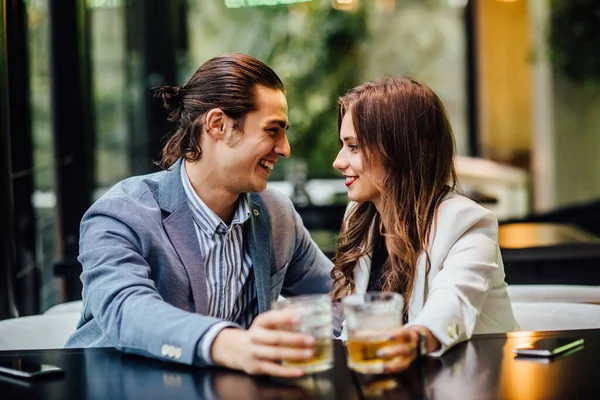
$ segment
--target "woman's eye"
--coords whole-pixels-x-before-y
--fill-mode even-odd
[[[349,147],[351,151],[355,151],[358,150],[358,145],[348,145],[348,147]]]

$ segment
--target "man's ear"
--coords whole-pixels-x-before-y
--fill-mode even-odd
[[[224,138],[226,133],[226,123],[228,118],[222,110],[218,108],[214,108],[207,112],[205,121],[204,128],[208,135],[212,137],[217,140],[220,140]]]

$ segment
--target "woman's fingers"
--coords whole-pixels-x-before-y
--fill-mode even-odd
[[[382,358],[388,360],[384,370],[385,373],[396,373],[406,370],[417,357],[417,352],[418,334],[413,330],[402,328],[392,330],[389,336],[389,340],[393,342],[393,345],[383,347],[377,351],[377,355]]]
[[[415,346],[418,339],[418,334],[415,330],[411,329],[402,328],[398,328],[391,331],[389,336],[389,340],[397,342],[415,342]]]
[[[417,355],[416,347],[410,344],[399,344],[395,345],[383,347],[377,351],[377,356],[386,359],[403,358],[410,359],[411,361],[415,359]]]
[[[386,364],[384,368],[384,373],[396,373],[401,372],[407,369],[410,365],[414,359],[415,358],[407,358],[399,357]]]

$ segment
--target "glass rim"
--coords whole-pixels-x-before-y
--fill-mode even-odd
[[[296,296],[284,297],[280,300],[276,299],[272,301],[272,305],[274,308],[276,304],[285,305],[302,304],[311,303],[315,301],[327,300],[329,303],[331,300],[330,294],[320,294],[314,293],[316,294],[304,294]]]
[[[354,305],[365,304],[367,299],[372,300],[386,300],[390,302],[402,302],[403,304],[404,299],[402,295],[398,293],[389,291],[369,291],[364,293],[354,293],[350,295],[346,296],[341,299],[342,304],[347,305]]]

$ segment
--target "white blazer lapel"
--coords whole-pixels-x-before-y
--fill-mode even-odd
[[[354,270],[355,289],[355,293],[361,294],[366,293],[368,286],[370,274],[371,264],[371,254],[368,254],[361,257],[358,262]]]
[[[367,292],[368,287],[372,262],[372,252],[370,252],[360,257],[354,270],[355,289],[355,293],[363,294]],[[371,224],[368,234],[366,242],[368,247],[373,240],[374,231],[376,228],[374,219]]]
[[[428,291],[428,278],[425,274],[426,268],[426,255],[422,252],[419,256],[417,262],[417,267],[415,271],[415,281],[414,281],[412,294],[409,300],[408,317],[409,322],[415,318],[422,309],[426,300],[426,295]],[[405,301],[407,301],[405,295],[403,295]]]

